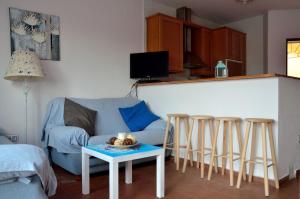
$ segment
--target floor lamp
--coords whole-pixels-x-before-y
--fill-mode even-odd
[[[25,128],[26,144],[27,142],[28,125],[27,122],[27,104],[28,94],[30,90],[29,81],[43,79],[44,75],[39,58],[38,57],[34,52],[27,50],[16,50],[11,57],[10,61],[9,62],[9,66],[5,74],[4,79],[9,80],[18,81],[22,81],[23,83],[23,90],[25,97]]]

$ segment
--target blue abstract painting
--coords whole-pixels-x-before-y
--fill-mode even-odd
[[[38,55],[41,60],[60,60],[60,17],[56,16],[30,11],[14,8],[9,8],[10,18],[10,25],[11,47],[11,54],[16,50],[21,49],[25,50],[25,49],[33,51]]]

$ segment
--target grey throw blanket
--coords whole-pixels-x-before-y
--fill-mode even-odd
[[[55,194],[57,186],[57,182],[56,177],[47,157],[44,151],[40,148],[36,146],[24,144],[4,144],[0,146],[0,180],[6,180],[14,178],[22,177],[26,177],[34,175],[38,175],[42,183],[44,189],[47,195],[51,196]]]

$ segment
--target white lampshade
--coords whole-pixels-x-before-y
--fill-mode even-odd
[[[16,50],[11,57],[9,64],[9,66],[5,74],[4,79],[11,80],[16,80],[35,79],[40,79],[44,77],[44,75],[39,58],[38,57],[35,53],[29,50]]]

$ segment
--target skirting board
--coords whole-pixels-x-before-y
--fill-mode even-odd
[[[289,180],[289,176],[282,177],[279,181],[280,186],[288,182]],[[264,179],[261,177],[253,176],[253,182],[258,182],[263,184],[264,183]],[[275,187],[275,183],[273,179],[270,179],[269,182],[270,186]],[[297,178],[300,177],[300,169],[296,171],[296,174]],[[221,175],[221,172],[222,168],[220,167],[218,167],[218,175]],[[205,167],[206,171],[208,171],[209,165],[205,163]],[[227,172],[228,173],[229,173],[229,169],[225,169],[225,176]],[[238,172],[236,171],[234,171],[234,175],[237,176],[238,174]],[[182,162],[183,164],[184,159],[182,158],[180,158],[180,162]],[[196,165],[196,161],[193,161],[193,164]],[[189,165],[189,159],[188,161],[187,168]],[[171,156],[171,160],[172,159],[175,157]],[[181,168],[179,171],[182,172]],[[248,180],[248,176],[247,174],[247,178]],[[214,172],[213,173],[214,175]]]

